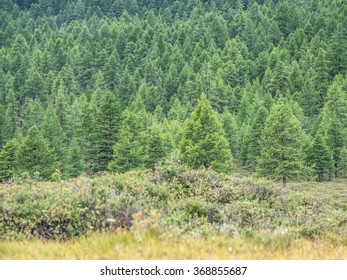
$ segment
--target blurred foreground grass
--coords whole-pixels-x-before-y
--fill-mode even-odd
[[[76,259],[80,260],[85,259],[89,260],[108,259],[114,260],[157,259],[168,259],[172,260],[179,259],[264,259],[268,260],[281,259],[347,259],[347,244],[342,242],[332,242],[328,240],[314,241],[300,238],[290,242],[284,237],[280,237],[240,238],[211,237],[205,238],[201,237],[187,236],[178,238],[144,236],[140,239],[129,232],[119,232],[112,234],[97,234],[72,241],[64,242],[46,242],[34,241],[12,242],[0,242],[0,259],[33,259],[37,260],[48,259],[63,259],[67,260]]]

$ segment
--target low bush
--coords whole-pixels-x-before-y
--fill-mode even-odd
[[[28,179],[0,186],[0,239],[25,239],[64,240],[77,237],[95,231],[113,231],[117,229],[132,230],[150,222],[160,234],[185,233],[208,235],[213,234],[225,234],[232,236],[245,233],[270,232],[275,233],[280,229],[289,229],[291,239],[301,237],[313,239],[336,236],[341,237],[345,236],[347,228],[347,217],[345,180],[323,184],[311,183],[288,184],[286,189],[266,181],[220,175],[210,170],[189,170],[176,163],[172,166],[168,165],[159,166],[153,171],[134,171],[123,174],[107,174],[92,179],[82,177],[67,181],[53,182],[43,182]],[[285,233],[281,240],[289,237],[287,231]]]

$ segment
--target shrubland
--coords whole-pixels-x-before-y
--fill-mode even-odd
[[[229,176],[216,173],[212,170],[192,170],[178,164],[157,165],[156,170],[133,171],[122,174],[103,174],[94,178],[81,177],[59,182],[42,182],[30,177],[6,184],[0,185],[0,240],[9,241],[37,240],[48,242],[55,241],[64,242],[99,234],[130,235],[135,241],[150,238],[182,240],[186,238],[219,239],[235,240],[246,239],[267,246],[277,246],[276,242],[287,245],[304,240],[317,241],[326,241],[343,246],[347,246],[347,199],[346,180],[323,183],[289,183],[285,189],[280,185],[264,179],[255,179],[237,175]]]

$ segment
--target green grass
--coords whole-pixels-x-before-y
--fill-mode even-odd
[[[272,236],[264,236],[260,239],[238,238],[227,238],[220,236],[213,236],[206,238],[199,236],[182,236],[179,238],[145,236],[140,240],[136,238],[129,232],[118,232],[113,234],[98,234],[67,242],[46,242],[34,241],[12,242],[0,242],[0,259],[64,259],[68,260],[77,259],[88,259],[92,260],[103,259],[123,260],[132,259],[170,259],[174,260],[179,259],[265,259],[269,260],[280,259],[347,259],[347,248],[346,244],[339,244],[333,243],[327,240],[318,240],[314,241],[301,238],[289,242],[285,238],[281,238]]]

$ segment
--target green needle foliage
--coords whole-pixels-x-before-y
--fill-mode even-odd
[[[1,152],[0,153],[0,180],[2,181],[10,179],[12,176],[16,174],[18,164],[17,161],[17,154],[19,146],[19,144],[17,140],[16,139],[12,139],[5,144]]]
[[[42,135],[36,125],[30,128],[27,135],[23,141],[19,148],[18,155],[18,164],[20,172],[27,172],[31,175],[34,175],[35,172],[39,172],[42,177],[48,179],[51,175],[55,168],[54,156],[53,155]]]
[[[80,175],[85,170],[86,166],[85,160],[82,152],[77,140],[74,138],[70,144],[70,146],[68,150],[66,161],[66,172],[68,176],[72,177],[76,177]]]
[[[260,141],[261,137],[264,127],[268,112],[265,107],[261,106],[258,110],[253,121],[251,129],[251,133],[249,141],[248,154],[248,158],[249,162],[253,167],[254,165],[255,167],[257,158],[260,156],[261,152],[260,145]]]
[[[289,105],[283,104],[279,104],[273,106],[266,121],[260,144],[261,150],[261,154],[258,160],[259,164],[257,167],[257,171],[258,175],[265,176],[273,179],[282,181],[283,186],[286,186],[286,182],[290,179],[297,179],[304,174],[306,168],[304,164],[305,158],[303,151],[304,137],[304,132],[301,127],[301,125],[294,115]]]
[[[304,148],[297,151],[308,165],[317,166],[320,157],[318,143],[314,140],[318,130],[332,154],[335,177],[347,177],[343,148],[347,146],[347,43],[347,0],[292,1],[168,0],[164,1],[126,0],[89,0],[0,0],[0,152],[5,159],[9,148],[6,143],[13,139],[21,146],[31,127],[36,125],[54,158],[48,162],[60,171],[61,178],[74,177],[83,173],[94,176],[108,170],[123,172],[132,169],[153,168],[160,162],[167,162],[180,151],[182,161],[192,168],[211,168],[229,174],[232,165],[250,172],[266,169],[272,170],[261,175],[284,180],[278,177],[289,169],[293,180],[300,176],[294,167],[265,167],[258,159],[263,158],[261,141],[267,115],[280,100],[291,108],[304,131]],[[18,159],[14,170],[4,166],[2,180],[21,175],[23,171],[37,169]],[[318,180],[330,178],[325,169],[322,176],[317,169],[314,173]],[[50,171],[40,163],[44,170],[36,170],[50,179]],[[204,104],[203,96],[199,102],[200,93],[205,93],[211,105]]]
[[[316,176],[316,181],[321,182],[325,179],[330,179],[333,172],[334,167],[333,156],[332,152],[327,145],[325,139],[319,131],[315,137],[311,148],[309,152],[309,160],[311,164],[312,164],[314,168],[314,172]]]
[[[113,152],[113,161],[109,162],[108,168],[110,171],[121,172],[125,172],[134,169],[139,169],[143,168],[146,160],[146,147],[144,144],[145,135],[144,134],[140,127],[141,125],[139,117],[134,113],[130,111],[126,110],[123,113],[123,120],[119,136],[118,142],[114,145]]]
[[[94,132],[92,135],[92,144],[91,148],[92,158],[92,166],[93,172],[103,171],[107,169],[107,165],[112,159],[113,152],[113,148],[118,138],[119,130],[121,123],[121,116],[120,105],[113,93],[107,92],[102,95],[98,105],[96,111],[94,122]]]
[[[210,103],[207,99],[206,95],[202,94],[195,109],[186,123],[184,129],[182,139],[179,146],[183,162],[187,164],[189,167],[197,169],[200,168],[207,168],[211,167],[218,172],[230,173],[232,165],[232,157],[228,142],[226,139],[224,130],[216,112],[212,108]]]

